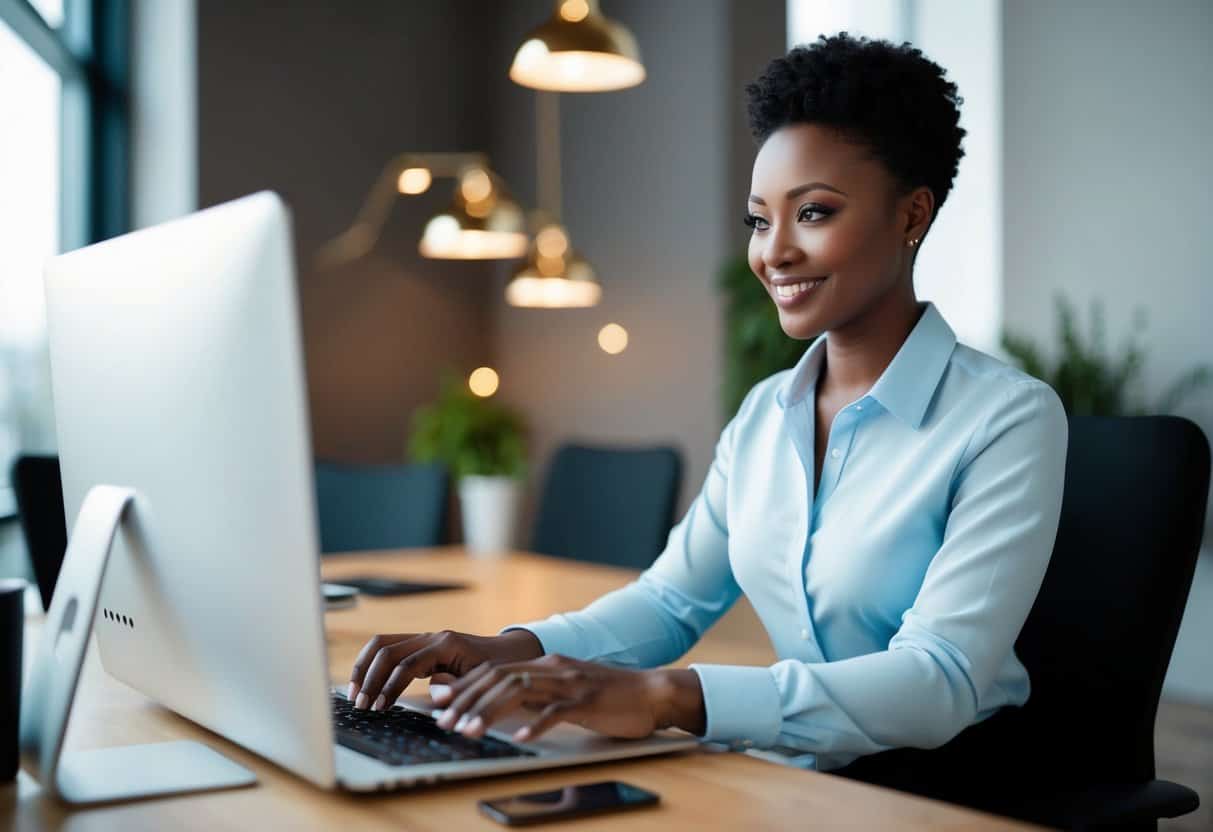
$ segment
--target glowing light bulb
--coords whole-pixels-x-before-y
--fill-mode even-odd
[[[431,172],[426,168],[422,167],[406,168],[399,176],[397,185],[400,193],[411,195],[420,194],[428,190],[432,181]]]
[[[559,13],[562,18],[569,22],[579,22],[587,16],[589,12],[589,7],[586,0],[565,0],[560,7]]]
[[[492,193],[492,183],[490,178],[484,170],[476,168],[467,172],[461,179],[461,193],[467,203],[477,203],[486,199]]]

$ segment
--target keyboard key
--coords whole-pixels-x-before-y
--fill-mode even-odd
[[[533,752],[522,749],[492,737],[471,739],[439,727],[431,716],[396,706],[385,712],[359,711],[344,697],[334,693],[332,699],[336,741],[341,745],[389,764],[397,766],[446,761],[534,756]]]

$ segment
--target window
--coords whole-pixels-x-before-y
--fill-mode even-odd
[[[0,518],[11,515],[14,505],[8,474],[14,457],[21,452],[54,452],[55,442],[41,270],[46,257],[123,232],[127,223],[126,143],[126,46],[129,15],[126,0],[0,0],[0,219]]]

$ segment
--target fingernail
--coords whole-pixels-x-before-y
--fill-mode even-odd
[[[368,696],[364,693],[359,692],[355,702],[355,709],[366,709],[370,701]]]
[[[432,684],[429,689],[430,695],[433,701],[438,702],[444,702],[450,697],[451,689],[449,685],[436,684]]]
[[[481,717],[477,716],[465,725],[463,731],[467,735],[478,736],[480,732],[482,732],[485,726],[483,719]]]
[[[451,729],[456,717],[454,712],[448,709],[441,712],[437,718],[439,726],[445,729]]]
[[[358,693],[358,686],[354,682],[350,682],[348,687],[347,696],[347,700],[353,701],[356,697]]]
[[[455,724],[453,730],[458,732],[464,730],[468,723],[468,718],[466,714],[461,716]]]
[[[431,711],[431,717],[436,720],[439,720],[445,712],[443,709],[435,709]]]
[[[520,728],[513,734],[513,738],[517,741],[525,741],[531,736],[531,729],[527,726]]]
[[[377,711],[382,711],[386,703],[385,696],[381,694],[375,701],[374,705],[372,706],[372,710]]]

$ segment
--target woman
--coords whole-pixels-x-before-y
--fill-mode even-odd
[[[814,341],[796,367],[758,383],[723,432],[703,490],[671,534],[665,551],[638,580],[578,611],[484,637],[450,632],[377,636],[362,649],[350,679],[356,707],[389,707],[412,679],[444,672],[456,677],[449,689],[435,692],[442,725],[475,737],[520,705],[535,711],[535,719],[514,736],[522,742],[567,719],[616,737],[639,737],[670,725],[715,740],[794,751],[798,764],[827,770],[887,748],[938,746],[1002,707],[1026,702],[1030,680],[1012,648],[1045,574],[1058,523],[1067,435],[1065,412],[1050,387],[958,342],[935,307],[917,302],[912,277],[915,256],[950,190],[962,152],[957,87],[917,49],[842,34],[777,57],[747,90],[751,130],[759,144],[745,221],[752,230],[748,263],[769,294],[788,337]],[[769,667],[707,666],[655,669],[682,656],[744,591],[761,619],[781,660]]]

